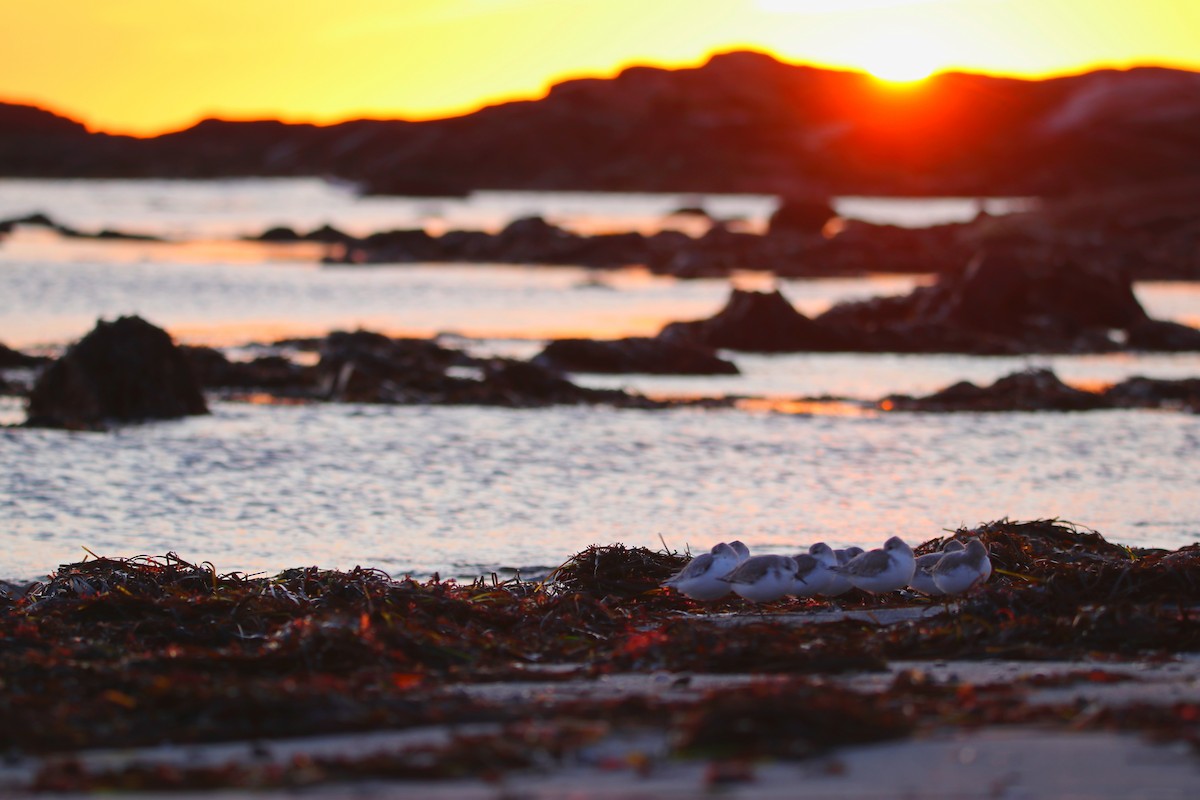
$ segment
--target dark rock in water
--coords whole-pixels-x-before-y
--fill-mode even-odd
[[[768,293],[734,289],[724,308],[713,317],[705,320],[669,323],[658,336],[669,342],[690,342],[713,348],[758,352],[833,351],[844,349],[845,342],[836,332],[811,320],[794,309],[778,290]]]
[[[946,317],[967,328],[1020,337],[1033,324],[1070,337],[1085,329],[1125,329],[1148,318],[1134,294],[1130,279],[1117,271],[1093,267],[1074,260],[1058,262],[1032,262],[1011,256],[982,253],[973,259],[960,279],[947,282],[947,301],[941,310]]]
[[[291,243],[303,241],[304,239],[297,231],[290,227],[286,226],[279,226],[268,229],[255,238],[259,241],[268,242]]]
[[[577,386],[557,372],[539,364],[496,358],[479,360],[427,340],[394,339],[372,332],[332,333],[323,347],[318,371],[326,399],[344,402],[411,404],[471,404],[522,407],[556,404],[598,403],[637,407],[656,407],[660,404],[618,390],[594,390]]]
[[[43,357],[31,356],[10,348],[0,342],[0,369],[17,368],[27,368],[34,367],[47,362],[49,359]]]
[[[1178,323],[1161,320],[1146,319],[1128,328],[1127,346],[1131,349],[1153,351],[1200,351],[1200,330]]]
[[[1113,406],[1124,408],[1170,408],[1191,410],[1194,414],[1200,412],[1200,378],[1178,379],[1157,379],[1135,376],[1111,387],[1105,391],[1104,396]]]
[[[0,221],[0,234],[9,233],[18,225],[22,225],[36,227],[42,227],[58,231],[63,230],[60,226],[46,214],[42,212],[35,212],[22,217],[9,218]]]
[[[445,399],[445,394],[454,390],[463,379],[446,376],[446,369],[460,360],[461,354],[426,340],[412,339],[393,339],[377,333],[362,330],[353,332],[334,332],[324,341],[317,370],[325,396],[329,399],[344,402],[390,403],[437,402]]]
[[[650,268],[655,272],[681,278],[723,277],[738,269],[760,269],[763,261],[762,249],[763,237],[749,233],[733,231],[723,224],[716,224],[698,239],[682,236],[672,239],[659,238],[656,243],[664,246],[653,248],[649,261]]]
[[[1169,341],[1184,350],[1191,339],[1188,329],[1150,321],[1133,292],[1131,280],[1121,272],[1072,261],[1030,261],[1011,251],[1001,254],[977,256],[961,274],[942,275],[933,286],[918,288],[907,296],[838,304],[815,320],[840,332],[855,343],[854,349],[906,352],[967,352],[981,354],[1042,352],[1106,352],[1121,349],[1120,337],[1113,338],[1112,331],[1127,331],[1130,339],[1157,346]]]
[[[442,249],[437,238],[430,235],[422,229],[407,229],[375,233],[356,244],[356,248],[361,248],[371,262],[383,262],[406,263],[444,260]]]
[[[516,219],[497,234],[480,231],[450,231],[437,238],[420,229],[379,232],[363,239],[345,240],[345,253],[331,258],[338,263],[441,262],[502,263],[570,265],[604,268],[648,264],[662,257],[668,238],[664,236],[647,237],[635,232],[583,236],[556,226],[537,216]]]
[[[769,234],[774,235],[821,235],[825,225],[838,214],[827,199],[796,197],[784,198],[769,220]]]
[[[738,266],[730,254],[716,250],[708,250],[698,247],[688,247],[680,249],[654,266],[654,272],[683,279],[717,278],[726,276]]]
[[[42,373],[30,394],[27,425],[45,427],[93,428],[111,421],[123,422],[172,418],[207,413],[207,406],[188,360],[166,332],[138,317],[120,317],[114,322],[99,321],[95,328]]]
[[[636,233],[582,236],[549,223],[540,217],[528,217],[515,220],[507,226],[488,243],[487,248],[494,260],[506,263],[570,264],[595,267],[612,267],[643,263],[648,260],[650,252],[645,237]]]
[[[924,397],[892,395],[879,402],[879,406],[886,410],[949,412],[960,411],[1072,411],[1113,408],[1154,408],[1200,412],[1200,378],[1174,380],[1133,377],[1100,392],[1083,391],[1064,384],[1050,370],[1032,370],[1005,376],[989,386],[983,387],[964,381]]]
[[[326,224],[306,234],[304,238],[309,241],[313,241],[328,244],[346,244],[356,241],[354,237],[328,224]]]
[[[136,241],[147,242],[159,242],[164,240],[160,237],[148,234],[142,234],[105,228],[93,234],[79,234],[80,238],[92,238],[102,240]]]
[[[44,213],[38,212],[21,217],[8,219],[0,221],[0,234],[9,233],[18,225],[46,228],[68,238],[111,240],[150,241],[163,241],[160,237],[144,234],[140,234],[106,228],[94,233],[83,231],[57,222]]]
[[[564,339],[551,342],[533,361],[566,372],[671,374],[697,375],[738,374],[738,369],[734,364],[718,357],[711,349],[685,341],[673,341],[661,338],[633,337],[615,340]]]
[[[936,287],[919,287],[907,296],[881,297],[839,304],[817,317],[816,322],[838,331],[848,343],[847,350],[866,352],[897,352],[912,353],[963,352],[981,355],[1013,354],[1023,352],[1023,346],[1007,337],[967,329],[940,318],[938,304],[942,296]]]
[[[1050,410],[1065,411],[1089,410],[1112,407],[1104,396],[1067,386],[1050,370],[1031,370],[1005,376],[989,386],[982,387],[965,380],[925,397],[891,396],[880,402],[881,407],[888,410],[926,411],[1028,411]]]
[[[483,366],[483,383],[490,392],[495,392],[514,405],[526,405],[532,400],[538,403],[570,403],[579,402],[591,396],[590,392],[577,386],[554,371],[537,364],[506,359],[490,359]]]
[[[293,390],[299,392],[316,387],[316,370],[301,366],[282,356],[274,355],[260,357],[248,362],[232,362],[220,351],[207,347],[185,347],[181,348],[188,359],[197,378],[204,388],[242,389]]]
[[[1183,325],[1150,319],[1136,298],[1128,275],[1110,265],[1040,255],[1011,246],[974,257],[965,269],[941,274],[934,285],[918,287],[907,295],[841,303],[810,321],[791,308],[781,296],[734,292],[727,307],[710,320],[669,324],[659,336],[672,340],[687,339],[710,347],[760,351],[957,352],[983,355],[1048,352],[1099,353],[1129,348],[1164,351],[1200,351],[1200,331]],[[716,271],[730,268],[729,249],[716,249],[701,262]],[[811,254],[823,252],[823,246],[804,247]],[[765,250],[779,254],[789,249],[776,247]]]

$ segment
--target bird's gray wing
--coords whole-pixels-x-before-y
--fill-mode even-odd
[[[859,576],[868,576],[875,575],[886,570],[890,563],[888,552],[881,550],[872,550],[858,556],[839,569],[841,573]]]
[[[930,574],[946,574],[956,569],[969,563],[970,556],[966,550],[960,550],[948,553],[941,558],[930,570]]]
[[[752,583],[762,578],[771,568],[790,568],[795,562],[788,557],[773,555],[763,555],[765,556],[752,557],[743,562],[722,580],[731,583]]]
[[[917,557],[915,561],[915,566],[916,570],[929,574],[934,566],[943,558],[945,554],[941,552],[937,552],[924,555]]]
[[[810,577],[822,566],[822,562],[810,554],[803,554],[793,557],[797,565],[796,578],[802,582],[807,583],[806,578]]]
[[[663,585],[674,585],[680,581],[700,577],[707,573],[713,566],[714,556],[710,553],[705,553],[696,557],[690,562],[678,573],[667,580]]]

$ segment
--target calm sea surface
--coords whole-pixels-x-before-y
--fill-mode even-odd
[[[1128,544],[1175,547],[1200,539],[1196,474],[1200,417],[1180,413],[1130,411],[1077,414],[880,415],[840,406],[794,414],[795,406],[653,412],[582,408],[527,410],[322,405],[287,407],[216,403],[210,417],[127,428],[104,434],[0,429],[0,578],[31,579],[91,551],[115,556],[176,551],[224,570],[273,571],[296,565],[377,566],[397,574],[473,576],[497,569],[551,567],[591,542],[699,548],[735,535],[759,549],[789,550],[818,539],[871,546],[895,532],[917,542],[953,527],[995,519],[1061,516]],[[398,334],[453,334],[452,343],[472,351],[531,356],[548,336],[653,334],[666,321],[711,315],[729,293],[730,281],[676,281],[639,272],[510,266],[419,265],[357,269],[319,267],[316,247],[268,247],[228,241],[281,223],[305,230],[328,222],[354,233],[397,227],[496,227],[530,212],[583,231],[696,226],[696,219],[663,215],[689,204],[759,229],[775,204],[772,198],[491,193],[460,200],[364,198],[318,181],[136,182],[0,181],[0,219],[40,211],[80,229],[112,227],[170,236],[168,244],[67,241],[26,229],[0,243],[0,342],[52,350],[87,332],[98,317],[137,312],[186,341],[225,345],[237,357],[254,341],[361,326]],[[589,385],[624,386],[659,395],[749,394],[779,399],[826,395],[865,400],[893,392],[925,392],[961,379],[988,381],[1022,367],[1049,366],[1077,385],[1099,385],[1133,375],[1200,376],[1200,356],[1009,357],[731,354],[744,373],[733,377],[579,376]],[[800,309],[813,314],[842,299],[908,292],[921,278],[891,277],[855,280],[785,281],[779,286]],[[846,198],[838,204],[844,213],[907,224],[971,217],[979,208],[976,200],[898,201]],[[1141,284],[1137,293],[1152,314],[1200,325],[1200,289],[1191,284]],[[0,422],[21,421],[20,403],[0,399]],[[738,285],[768,286],[761,276],[737,276]],[[995,213],[1020,201],[989,201]]]

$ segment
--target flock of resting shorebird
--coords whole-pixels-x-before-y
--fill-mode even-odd
[[[711,550],[692,559],[680,572],[663,583],[693,600],[712,602],[732,592],[754,603],[772,602],[789,595],[800,597],[837,596],[855,588],[872,593],[883,593],[909,588],[926,595],[939,596],[961,594],[986,581],[993,572],[987,548],[978,538],[969,539],[965,544],[953,539],[944,544],[943,551],[915,557],[912,548],[898,537],[890,537],[882,548],[866,551],[858,547],[835,550],[823,542],[812,545],[807,552],[793,556],[773,555],[750,556],[748,547],[739,541],[717,543]]]

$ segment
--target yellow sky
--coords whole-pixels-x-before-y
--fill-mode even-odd
[[[610,75],[626,64],[694,65],[713,52],[739,48],[763,49],[789,61],[871,71],[898,79],[951,69],[1034,77],[1078,72],[1097,67],[1154,64],[1200,69],[1200,0],[0,0],[0,99],[44,105],[106,131],[147,134],[182,128],[205,116],[329,122],[360,116],[424,118],[461,113],[496,100],[540,96],[549,85],[568,76]]]

